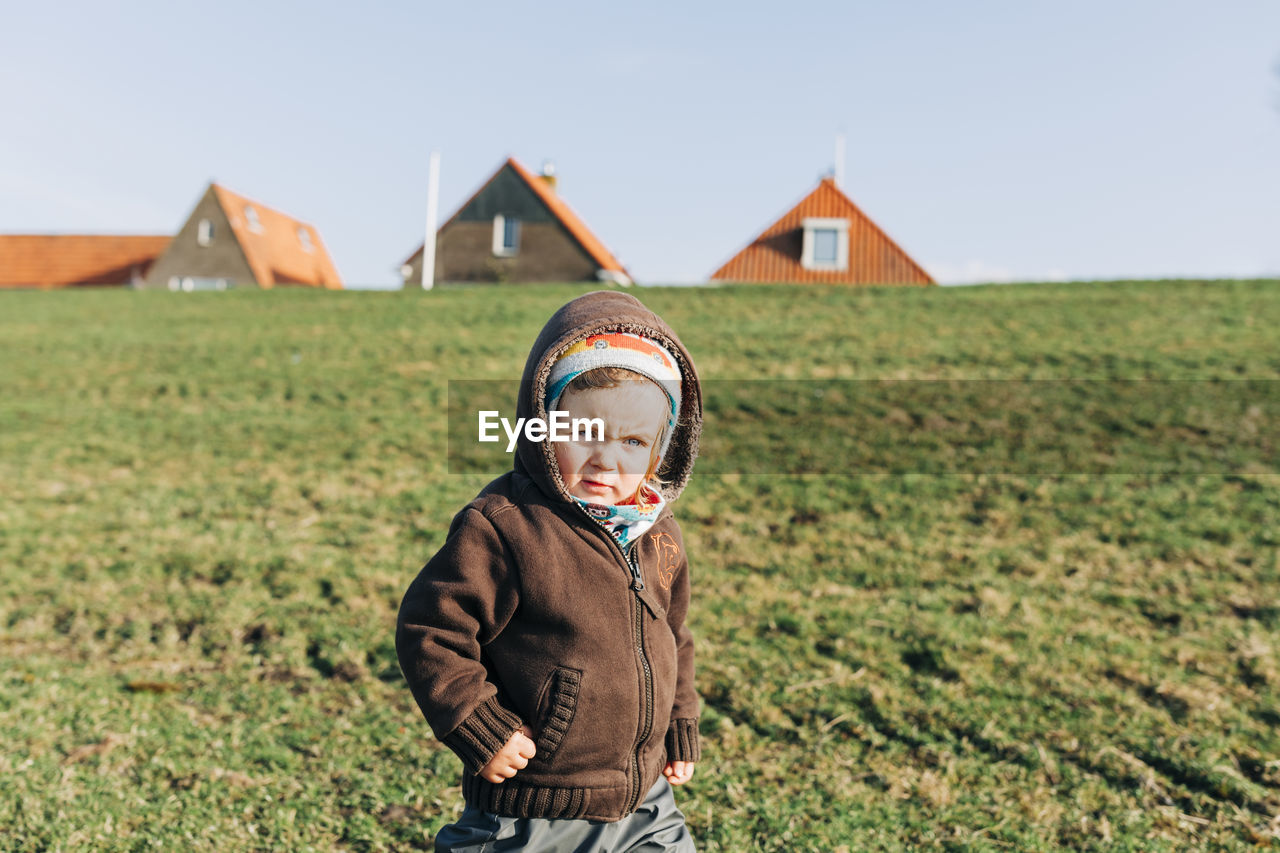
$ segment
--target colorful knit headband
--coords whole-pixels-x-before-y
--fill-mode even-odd
[[[593,335],[567,348],[554,363],[547,383],[546,407],[549,412],[553,409],[564,389],[575,377],[586,371],[602,367],[616,367],[631,370],[654,380],[667,394],[671,408],[667,431],[658,456],[664,455],[679,416],[681,375],[678,363],[671,352],[652,339],[631,333],[614,332]]]

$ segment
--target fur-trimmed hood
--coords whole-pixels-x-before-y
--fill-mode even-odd
[[[614,332],[627,332],[652,338],[668,349],[678,360],[682,379],[680,415],[658,474],[667,485],[662,489],[666,501],[672,501],[682,492],[690,477],[697,454],[703,416],[700,384],[692,358],[680,340],[665,322],[633,296],[615,291],[595,291],[574,299],[558,309],[546,323],[533,345],[527,359],[520,387],[517,408],[517,417],[546,419],[548,415],[544,402],[548,378],[556,359],[569,347],[595,334]],[[516,471],[529,477],[548,495],[571,501],[555,461],[554,447],[548,442],[533,442],[520,433],[514,465]]]

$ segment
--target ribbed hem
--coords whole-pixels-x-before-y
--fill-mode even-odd
[[[665,744],[668,761],[676,761],[697,762],[700,758],[700,742],[698,732],[698,721],[695,717],[691,719],[686,718],[672,720],[665,737]]]
[[[501,705],[495,695],[479,706],[452,732],[442,738],[442,742],[459,756],[473,773],[485,766],[522,725],[521,719]]]
[[[533,786],[521,784],[516,777],[497,784],[489,782],[468,772],[464,772],[462,785],[463,795],[466,802],[484,811],[500,815],[520,818],[575,819],[583,817],[587,812],[589,800],[586,789],[578,788]]]

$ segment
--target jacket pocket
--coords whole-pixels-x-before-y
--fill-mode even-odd
[[[581,671],[565,667],[556,667],[548,677],[542,688],[538,709],[537,758],[550,761],[562,742],[575,714],[582,676]]]

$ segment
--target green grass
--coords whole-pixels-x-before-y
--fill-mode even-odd
[[[459,762],[433,739],[403,684],[392,649],[395,613],[406,584],[438,546],[451,516],[494,472],[448,473],[445,407],[448,379],[511,379],[546,316],[579,290],[561,286],[398,293],[239,292],[189,295],[111,291],[3,294],[0,309],[0,849],[400,849],[420,847],[460,810]],[[676,506],[693,560],[704,761],[678,798],[702,850],[1086,849],[1118,851],[1280,847],[1280,476],[1276,476],[1275,399],[1262,399],[1254,427],[1227,434],[1232,451],[1191,470],[1088,475],[1066,471],[887,475],[840,463],[824,474],[744,476],[711,458]],[[945,289],[726,288],[634,291],[678,330],[707,379],[1280,380],[1280,281],[1103,283]],[[1228,419],[1207,413],[1201,435]]]

